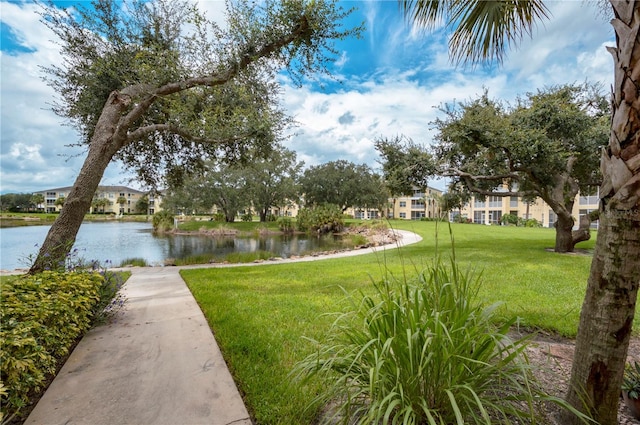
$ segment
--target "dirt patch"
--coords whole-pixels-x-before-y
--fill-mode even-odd
[[[570,377],[575,347],[575,341],[558,337],[542,336],[536,336],[526,351],[531,363],[539,368],[539,372],[536,376],[548,393],[560,397],[564,397],[567,391]],[[639,425],[640,421],[634,419],[621,398],[619,406],[618,419],[618,425]],[[630,343],[628,353],[628,361],[640,361],[640,337],[633,337]],[[558,421],[553,425],[561,425]]]

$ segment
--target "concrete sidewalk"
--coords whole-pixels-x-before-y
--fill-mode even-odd
[[[124,314],[113,324],[97,327],[85,335],[28,418],[25,424],[85,424],[89,425],[140,424],[172,424],[247,425],[252,423],[241,397],[230,374],[206,320],[176,268],[135,268],[125,287],[127,301]]]

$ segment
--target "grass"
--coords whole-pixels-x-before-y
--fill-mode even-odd
[[[392,226],[412,231],[422,236],[423,240],[419,243],[385,253],[302,263],[220,269],[185,270],[181,273],[205,314],[248,406],[258,424],[311,424],[317,416],[317,411],[303,411],[302,407],[314,398],[321,384],[312,381],[306,386],[292,385],[287,377],[295,364],[311,353],[313,347],[304,337],[319,339],[329,328],[334,318],[325,313],[346,311],[348,304],[341,287],[349,293],[359,290],[372,293],[371,279],[379,282],[386,271],[401,277],[406,274],[411,277],[426,267],[435,256],[436,248],[444,255],[451,253],[451,241],[445,224],[436,231],[436,223],[393,221]],[[521,326],[540,329],[571,337],[576,335],[580,307],[582,303],[591,260],[590,256],[562,255],[544,250],[554,245],[554,229],[503,227],[455,224],[451,226],[454,237],[456,259],[462,268],[469,267],[483,273],[478,297],[484,304],[503,303],[497,312],[500,320],[517,314]],[[580,244],[579,248],[592,249],[595,243],[591,240]]]
[[[146,259],[142,258],[135,257],[133,258],[127,258],[121,261],[120,266],[121,267],[135,266],[140,267],[144,267],[148,266]]]

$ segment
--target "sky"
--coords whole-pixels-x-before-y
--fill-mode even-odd
[[[362,38],[340,41],[336,45],[339,54],[330,69],[337,81],[322,79],[299,87],[292,84],[285,74],[280,76],[282,87],[282,106],[298,123],[284,142],[307,167],[341,159],[379,169],[379,156],[373,145],[377,138],[403,136],[425,146],[432,144],[434,133],[432,122],[443,115],[439,108],[444,105],[476,98],[486,89],[491,97],[512,103],[518,96],[557,84],[599,82],[608,92],[613,79],[612,58],[604,47],[614,45],[614,34],[607,15],[598,9],[598,3],[572,0],[545,2],[551,13],[551,18],[537,25],[532,34],[508,52],[501,65],[467,67],[455,66],[448,60],[447,33],[442,29],[435,32],[417,31],[403,17],[396,1],[344,1],[343,6],[356,8],[345,25],[364,23],[365,29]],[[49,109],[57,94],[43,81],[41,67],[57,63],[59,56],[54,36],[40,21],[32,2],[0,0],[1,39],[0,50],[0,107],[0,193],[27,193],[72,185],[82,165],[86,153],[82,148],[69,146],[79,141],[79,134]],[[119,164],[114,163],[106,170],[101,185],[124,185],[143,190]],[[199,0],[199,6],[217,20],[221,19],[224,2],[217,0]],[[431,186],[444,190],[445,182],[435,179]]]

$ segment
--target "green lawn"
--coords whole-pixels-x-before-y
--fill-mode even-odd
[[[304,263],[280,264],[248,267],[184,270],[182,275],[204,312],[251,412],[259,424],[311,424],[317,412],[302,412],[315,393],[313,383],[302,387],[290,384],[287,375],[294,364],[311,352],[312,346],[303,337],[320,338],[333,320],[327,313],[345,310],[346,306],[343,291],[371,291],[371,279],[380,280],[384,273],[413,276],[436,256],[436,246],[441,255],[447,258],[451,255],[451,240],[447,223],[419,222],[393,221],[392,226],[416,232],[424,238],[420,243],[384,253]],[[562,255],[544,250],[553,246],[555,234],[553,229],[506,227],[455,224],[451,226],[453,232],[456,258],[460,264],[482,272],[481,301],[485,303],[503,302],[500,313],[503,317],[515,315],[520,317],[522,326],[550,331],[567,336],[575,336],[591,260],[590,256]],[[593,249],[594,239],[577,245],[583,249]]]

